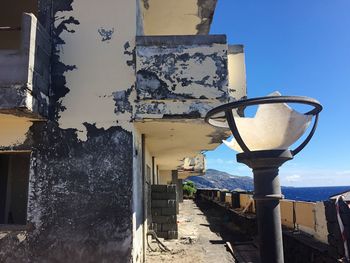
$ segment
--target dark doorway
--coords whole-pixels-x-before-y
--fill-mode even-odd
[[[30,153],[16,153],[12,154],[0,154],[0,224],[7,224],[22,225],[26,224],[27,214],[28,187],[29,181]]]

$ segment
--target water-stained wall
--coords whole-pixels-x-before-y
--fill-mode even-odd
[[[130,257],[132,236],[131,221],[131,212],[132,160],[129,153],[132,149],[132,137],[118,126],[107,130],[98,129],[93,125],[87,125],[87,141],[79,142],[73,130],[63,130],[53,123],[44,124],[34,125],[30,130],[26,143],[22,148],[32,148],[30,181],[29,185],[28,224],[22,240],[17,237],[18,232],[3,232],[0,241],[1,252],[0,261],[9,262],[19,262],[23,260],[40,262],[44,261],[51,262],[63,261],[74,262],[85,262],[89,259],[95,261],[102,257],[109,261],[114,260],[116,256],[120,257],[120,262],[127,262]]]
[[[6,226],[0,226],[0,262],[98,262],[102,259],[106,262],[130,262],[132,258],[133,228],[133,153],[133,129],[131,124],[133,87],[135,82],[133,54],[136,31],[136,1],[119,1],[106,0],[102,3],[90,0],[64,0],[60,1],[42,0],[39,4],[39,18],[52,38],[50,107],[47,121],[32,123],[24,138],[2,145],[1,150],[31,150],[31,156],[27,226],[13,226],[10,231],[5,231]]]

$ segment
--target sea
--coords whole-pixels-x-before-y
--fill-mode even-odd
[[[328,200],[330,196],[338,194],[343,192],[350,191],[350,186],[330,186],[328,187],[282,187],[282,192],[284,195],[286,200],[287,199],[301,201],[310,201],[312,202]]]

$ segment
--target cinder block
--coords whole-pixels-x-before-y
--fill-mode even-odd
[[[176,207],[172,207],[170,208],[161,208],[161,215],[167,216],[168,215],[176,215]]]
[[[152,216],[158,216],[162,215],[162,208],[152,208],[151,210]]]
[[[154,208],[156,208],[168,207],[168,201],[166,200],[152,200],[151,203],[152,210]]]
[[[151,204],[152,208],[169,208],[176,207],[176,201],[174,200],[152,200]]]
[[[162,193],[156,192],[152,192],[151,197],[152,195],[152,200],[176,200],[176,192],[166,192]]]
[[[162,224],[162,229],[163,233],[165,231],[176,231],[178,230],[177,223],[172,223],[174,224]]]
[[[167,192],[167,187],[169,186],[165,185],[151,185],[151,191],[154,192],[158,192],[162,193],[163,192]]]
[[[174,184],[170,185],[167,185],[167,192],[171,192],[176,193],[176,185]]]
[[[177,239],[178,237],[178,231],[170,231],[166,232],[168,233],[168,239]]]
[[[157,233],[156,231],[157,237],[158,237],[166,239],[168,239],[168,232],[166,232],[158,231]]]
[[[152,221],[155,223],[176,223],[177,221],[177,219],[175,215],[173,216],[154,216],[152,217]]]
[[[161,224],[156,223],[152,223],[152,228],[157,234],[160,230],[161,232]]]

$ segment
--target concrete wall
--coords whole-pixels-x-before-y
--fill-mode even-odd
[[[100,130],[90,126],[88,132],[88,140],[84,143],[76,141],[72,131],[63,131],[53,124],[49,123],[35,126],[27,140],[33,143],[21,146],[32,150],[31,159],[31,169],[29,187],[28,216],[25,236],[24,240],[17,238],[18,232],[6,232],[0,243],[1,251],[0,260],[9,259],[19,262],[26,260],[31,261],[63,261],[68,258],[76,262],[85,262],[87,258],[94,259],[103,258],[111,260],[117,255],[127,261],[131,254],[132,230],[132,215],[131,211],[132,189],[132,137],[119,128],[109,129],[108,131]]]
[[[225,196],[225,203],[230,204],[231,204],[232,200],[232,194],[230,193],[226,193]]]
[[[293,228],[295,227],[294,210],[294,202],[290,200],[282,200],[280,201],[281,217],[282,225],[287,226],[285,227]]]
[[[283,226],[291,229],[303,231],[303,232],[313,236],[317,240],[327,244],[329,239],[329,233],[327,229],[327,225],[325,204],[322,202],[303,202],[291,200],[280,200],[281,218],[281,222]],[[207,194],[208,198],[220,202],[224,202],[228,204],[239,211],[245,210],[248,213],[256,213],[256,206],[253,200],[253,195],[251,194],[239,192],[226,193],[225,191],[215,190],[207,190],[207,193],[204,190],[200,193],[205,193]],[[240,207],[236,207],[238,203]]]
[[[150,180],[152,185],[155,184],[159,184],[159,169],[157,168],[158,166],[158,159],[154,157],[152,153],[151,153],[147,143],[147,135],[145,138],[146,143],[145,144],[145,160],[146,168],[147,170],[147,165],[150,169]]]
[[[240,205],[241,209],[248,209],[245,211],[255,213],[256,209],[255,208],[255,203],[253,199],[253,195],[251,194],[246,194],[240,193],[239,196],[240,201]]]
[[[165,1],[161,0],[140,0],[140,4],[143,21],[143,30],[146,35],[185,35],[208,34],[210,26],[213,16],[217,0],[169,0]]]
[[[296,262],[300,263],[319,262],[338,262],[344,255],[344,248],[337,220],[334,202],[330,201],[313,203],[307,202],[299,202],[291,200],[281,200],[281,211],[282,223],[287,229],[283,228],[283,243],[285,262]],[[198,189],[196,196],[197,199],[205,200],[215,204],[215,209],[225,209],[226,213],[230,215],[230,221],[236,225],[240,231],[248,235],[257,236],[257,230],[256,217],[249,213],[242,213],[242,209],[246,206],[243,204],[237,204],[237,199],[245,203],[249,194],[243,193],[232,192],[232,208],[227,209],[227,203],[224,204],[218,200],[218,193],[224,193],[224,191]],[[294,225],[296,225],[296,217],[300,231],[295,231]],[[316,221],[312,220],[315,214],[317,218]],[[349,211],[349,207],[343,210]],[[305,228],[308,232],[305,235]],[[328,244],[327,241],[327,233],[328,235]]]
[[[59,61],[64,64],[71,66],[63,74],[66,80],[66,85],[69,90],[69,95],[61,98],[61,107],[65,108],[60,113],[59,125],[63,128],[72,128],[76,130],[79,139],[86,140],[86,128],[83,123],[95,123],[96,127],[106,129],[117,125],[128,131],[132,131],[131,118],[131,113],[129,97],[135,84],[135,77],[132,52],[135,47],[136,23],[136,1],[119,1],[105,0],[104,5],[92,0],[74,0],[71,6],[73,10],[57,12],[56,16],[62,16],[68,18],[72,16],[75,20],[65,26],[69,29],[61,32],[60,37],[64,43],[60,46]],[[62,21],[58,19],[55,23],[57,30],[62,26]],[[91,10],[95,11],[91,17]]]
[[[0,114],[1,127],[0,132],[0,147],[11,147],[16,145],[20,145],[24,143],[27,137],[27,133],[29,132],[29,128],[33,125],[31,119],[24,118],[10,114]]]
[[[172,179],[171,170],[160,170],[160,184],[171,184]]]
[[[295,202],[295,207],[296,227],[299,229],[307,233],[313,233],[315,228],[315,212],[314,214],[315,208],[315,203],[307,202]]]
[[[22,15],[21,30],[21,47],[17,50],[8,50],[0,49],[0,112],[13,114],[26,117],[30,117],[34,119],[40,119],[48,117],[50,72],[50,61],[51,49],[49,35],[34,15],[26,13]]]
[[[136,56],[137,62],[136,68],[137,74],[137,101],[136,105],[135,118],[166,118],[167,116],[180,115],[184,118],[203,117],[210,108],[228,100],[227,83],[228,76],[227,69],[227,50],[226,37],[222,35],[215,36],[159,36],[155,37],[145,36],[137,38]]]
[[[321,241],[325,243],[328,243],[328,233],[326,215],[325,206],[324,202],[316,202],[315,207],[315,235],[316,239]]]
[[[242,208],[238,207],[232,210],[232,205],[227,203],[228,202],[223,203],[220,199],[220,193],[224,193],[219,190],[209,189],[198,189],[196,195],[196,200],[202,200],[211,202],[216,205],[212,209],[217,209],[224,210],[227,217],[225,216],[226,220],[228,220],[237,226],[241,232],[249,236],[253,236],[257,234],[257,225],[255,216],[250,213],[246,214],[247,213],[242,213]],[[232,197],[239,199],[239,195],[237,196]],[[225,193],[225,198],[229,194]]]
[[[100,261],[111,262],[142,262],[145,248],[144,239],[150,211],[149,204],[150,185],[162,181],[152,177],[158,170],[158,158],[152,159],[156,152],[146,143],[142,148],[142,132],[135,128],[134,119],[151,116],[176,118],[187,127],[191,121],[202,130],[203,119],[193,121],[193,118],[202,118],[208,109],[229,99],[227,92],[227,44],[224,36],[204,37],[166,37],[157,43],[144,41],[136,51],[135,35],[144,33],[144,22],[139,1],[49,0],[40,0],[38,4],[38,19],[42,25],[35,24],[32,15],[29,31],[31,37],[44,38],[50,36],[49,43],[28,50],[28,74],[23,77],[29,84],[26,88],[32,92],[33,100],[28,102],[40,109],[39,113],[45,115],[45,121],[32,123],[33,118],[27,118],[25,122],[20,122],[14,117],[0,119],[0,124],[7,126],[0,131],[0,151],[30,151],[31,155],[27,224],[9,231],[0,230],[0,261],[8,260],[14,262],[60,262],[68,260],[72,262]],[[216,1],[189,1],[200,9],[198,33],[207,30]],[[203,135],[206,142],[217,145],[225,134],[212,129]],[[50,88],[36,93],[34,87],[47,87],[48,73],[50,73]],[[206,144],[197,143],[196,148],[199,152]],[[210,6],[210,10],[202,14],[204,6]],[[167,101],[165,108],[158,100]],[[12,61],[16,70],[18,61]],[[159,50],[158,44],[167,46]],[[157,60],[158,50],[162,58]],[[189,118],[189,122],[183,122],[183,118]],[[6,80],[6,76],[2,76],[1,80]],[[12,65],[7,61],[7,67]]]
[[[228,74],[229,78],[228,83],[228,89],[230,96],[238,100],[246,97],[247,95],[246,73],[245,64],[245,57],[243,45],[228,45]]]
[[[318,202],[314,203],[310,202],[304,202],[289,200],[281,200],[280,204],[281,214],[281,221],[283,225],[289,228],[297,229],[314,236],[314,238],[322,242],[327,243],[327,237],[328,233],[327,228],[327,224],[325,216],[325,208],[323,202]],[[250,203],[252,195],[241,193],[239,195],[240,208],[245,209]],[[256,212],[255,202],[254,201],[247,211],[254,213]]]
[[[178,177],[181,179],[185,179],[190,176],[197,176],[204,175],[204,174],[206,170],[206,162],[205,155],[201,153],[193,157],[187,157],[183,159],[183,164],[179,167],[178,172]]]
[[[82,262],[103,260],[107,262],[130,262],[133,257],[139,261],[142,253],[141,244],[133,240],[141,236],[140,219],[135,218],[141,208],[139,203],[133,201],[133,189],[140,188],[140,181],[134,181],[141,171],[133,171],[133,162],[140,163],[133,145],[139,146],[139,135],[133,135],[131,104],[133,100],[129,98],[136,80],[134,71],[133,50],[135,46],[136,24],[136,2],[107,0],[102,3],[90,0],[66,0],[58,1],[44,0],[39,3],[39,18],[44,27],[49,28],[54,25],[50,33],[52,37],[51,70],[51,86],[50,107],[47,121],[33,124],[19,140],[11,139],[9,144],[0,146],[1,151],[31,151],[31,157],[27,224],[18,229],[4,232],[0,230],[0,261],[23,262]],[[133,241],[136,250],[132,253]],[[41,61],[40,66],[47,66]]]

